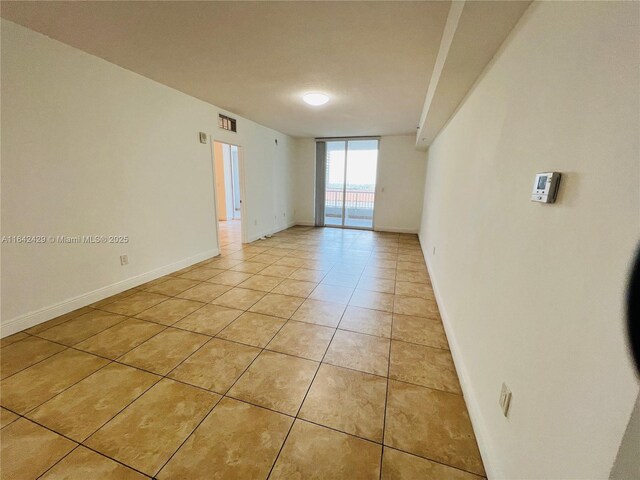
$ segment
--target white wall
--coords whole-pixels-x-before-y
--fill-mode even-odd
[[[638,386],[625,341],[623,298],[629,265],[640,232],[639,145],[638,3],[580,2],[540,2],[532,5],[452,120],[429,149],[422,225],[420,235],[468,404],[491,478],[552,478],[607,479],[638,393]],[[558,204],[544,205],[529,201],[535,173],[549,170],[563,172]],[[502,380],[514,391],[509,419],[504,418],[497,403]]]
[[[416,151],[414,134],[404,136],[383,136],[380,140],[377,179],[375,214],[374,224],[376,230],[398,232],[417,233],[419,229],[421,218],[426,166],[426,152]]]
[[[414,135],[403,136],[382,136],[380,141],[377,176],[376,201],[374,216],[374,230],[418,233],[421,217],[426,157],[425,152],[416,151]],[[315,139],[296,139],[296,146],[296,219],[297,223],[313,225],[314,221],[315,165]]]
[[[147,280],[218,253],[215,230],[211,145],[198,143],[198,131],[204,131],[225,142],[242,145],[245,165],[247,232],[249,241],[285,227],[293,217],[292,142],[287,136],[238,117],[238,134],[217,129],[218,108],[2,19],[2,87],[2,235],[129,235],[130,241],[125,245],[2,245],[2,336],[7,335]],[[119,261],[120,254],[129,254],[129,266],[121,267]]]

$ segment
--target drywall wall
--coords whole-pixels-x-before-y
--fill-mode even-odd
[[[420,224],[426,163],[426,153],[415,149],[415,136],[410,135],[402,136],[382,136],[380,140],[377,175],[376,199],[374,217],[374,230],[417,233]],[[314,225],[315,169],[315,139],[296,139],[296,203],[296,223]]]
[[[426,153],[416,150],[414,134],[404,136],[384,136],[380,139],[374,219],[375,230],[412,233],[417,233],[420,225],[426,166]]]
[[[246,238],[250,241],[293,223],[292,142],[287,136],[238,117],[238,134],[217,129],[217,117],[220,109],[3,19],[1,24],[2,112],[2,235],[57,235],[121,235],[130,238],[127,244],[2,244],[2,336],[6,335],[218,253],[215,228],[211,142],[200,144],[197,132],[206,132],[218,140],[243,146],[245,194]],[[128,254],[130,264],[120,267],[119,255]]]
[[[295,220],[298,225],[314,225],[315,221],[315,159],[316,149],[315,140],[311,138],[298,138],[294,140],[295,144],[295,158],[296,158],[294,170],[295,180]]]
[[[640,232],[639,73],[639,4],[635,2],[539,2],[531,6],[453,118],[429,148],[420,240],[429,266],[441,311],[490,478],[564,478],[607,479],[638,394],[638,381],[628,355],[624,325],[624,291],[629,266]],[[535,172],[558,171],[563,175],[557,204],[545,205],[529,201]],[[503,417],[498,404],[501,383],[505,381],[514,393],[509,418]]]

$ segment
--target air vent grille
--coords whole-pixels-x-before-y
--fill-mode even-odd
[[[230,131],[235,132],[237,132],[237,126],[236,119],[220,114],[219,115],[219,128]]]

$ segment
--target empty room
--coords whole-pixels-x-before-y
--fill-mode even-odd
[[[0,480],[60,479],[537,480],[639,480],[640,464],[640,2],[634,1],[0,1],[0,238]]]

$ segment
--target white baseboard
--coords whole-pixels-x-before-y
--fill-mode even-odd
[[[219,249],[213,249],[184,259],[129,278],[94,290],[43,308],[14,318],[2,323],[0,327],[0,338],[10,335],[96,302],[108,297],[194,264],[211,257],[219,255]]]
[[[374,231],[384,232],[399,233],[417,234],[419,230],[415,229],[396,228],[392,227],[377,226],[378,225],[374,226]]]
[[[497,478],[497,472],[494,464],[491,443],[489,439],[488,430],[478,403],[474,388],[471,383],[468,370],[462,356],[457,338],[452,326],[451,319],[448,315],[444,300],[431,264],[431,258],[427,253],[421,237],[419,237],[422,252],[426,262],[435,296],[449,344],[450,350],[457,372],[471,421],[488,479]]]
[[[272,235],[276,233],[288,229],[298,224],[294,220],[288,223],[274,228],[267,229],[263,231],[258,234],[253,236],[248,239],[248,243],[253,242],[267,235]]]
[[[296,221],[294,224],[294,225],[299,226],[311,226],[311,227],[315,226],[315,222],[311,221],[310,222],[306,221]]]

